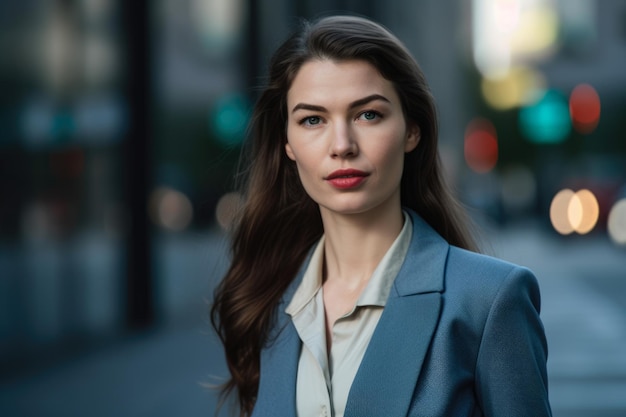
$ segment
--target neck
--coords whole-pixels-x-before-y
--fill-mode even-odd
[[[351,286],[357,286],[368,280],[371,275],[402,229],[404,218],[399,204],[398,204],[392,209],[385,207],[377,208],[364,213],[344,215],[321,210],[325,234],[325,279],[334,280],[340,280]]]

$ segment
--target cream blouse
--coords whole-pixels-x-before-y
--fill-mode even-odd
[[[330,358],[327,354],[322,281],[322,271],[324,260],[324,236],[318,242],[302,280],[290,303],[285,312],[290,315],[300,338],[303,344],[298,366],[296,396],[297,417],[329,416],[343,417],[350,388],[375,328],[381,315],[393,283],[407,254],[412,235],[412,223],[408,214],[404,211],[404,224],[400,233],[378,265],[352,310],[337,320],[333,326]]]

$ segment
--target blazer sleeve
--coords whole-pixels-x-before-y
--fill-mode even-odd
[[[478,354],[476,369],[476,394],[486,417],[508,416],[513,417],[537,417],[552,416],[549,403],[546,366],[547,358],[547,344],[543,326],[539,317],[540,307],[540,295],[537,280],[529,270],[516,266],[501,283],[487,317]]]

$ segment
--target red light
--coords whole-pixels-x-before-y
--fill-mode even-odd
[[[473,171],[480,173],[485,173],[491,171],[496,165],[498,158],[498,147],[496,131],[494,126],[489,120],[477,118],[471,121],[467,127],[465,132],[464,153],[466,162]]]
[[[591,133],[598,126],[601,110],[601,105],[599,96],[594,88],[587,84],[580,84],[574,88],[570,96],[569,105],[573,127],[579,132],[584,134]]]

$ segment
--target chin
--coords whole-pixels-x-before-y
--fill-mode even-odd
[[[344,215],[350,215],[363,214],[376,209],[376,208],[380,207],[380,204],[376,204],[364,202],[347,202],[343,204],[327,204],[329,205],[320,204],[320,210],[332,213]]]

